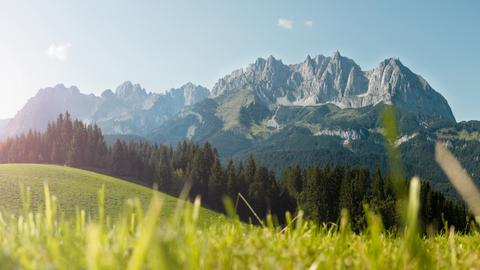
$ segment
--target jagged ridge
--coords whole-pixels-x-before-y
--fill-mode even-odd
[[[243,69],[236,70],[218,81],[212,90],[210,98],[216,98],[242,89],[253,92],[264,104],[271,107],[280,105],[289,106],[312,106],[330,103],[343,108],[359,108],[377,104],[382,102],[424,114],[441,117],[450,120],[456,120],[446,100],[437,92],[420,76],[414,73],[402,64],[399,59],[392,58],[384,60],[379,66],[369,71],[364,71],[352,60],[337,52],[328,58],[320,54],[312,59],[309,55],[303,63],[287,65],[271,56],[266,59],[260,58],[254,63]]]

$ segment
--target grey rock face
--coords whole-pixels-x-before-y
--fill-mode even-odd
[[[356,130],[352,129],[348,129],[344,130],[343,130],[339,128],[335,129],[323,129],[315,133],[314,132],[314,136],[320,136],[324,135],[329,136],[336,136],[342,138],[346,144],[347,143],[356,140],[358,140],[362,138],[361,134]]]
[[[181,92],[183,92],[184,102],[184,106],[190,106],[199,102],[207,98],[209,94],[209,90],[201,86],[196,86],[190,82],[180,88]]]
[[[113,97],[107,89],[102,96],[103,97],[98,108],[92,117],[92,121],[98,124],[106,134],[132,134],[143,135],[151,131],[176,114],[183,110],[186,106],[190,106],[207,98],[209,93],[209,89],[189,83],[177,89],[172,89],[163,94],[148,93],[139,85],[126,82],[117,88]]]
[[[302,63],[291,65],[286,65],[271,56],[267,60],[260,58],[253,64],[244,69],[237,70],[218,81],[212,90],[211,97],[215,98],[243,88],[253,92],[268,106],[284,105],[289,106],[310,106],[331,103],[343,108],[358,108],[376,104],[382,102],[402,107],[413,111],[441,117],[450,120],[454,120],[453,114],[446,100],[429,85],[423,78],[409,70],[397,59],[388,59],[372,70],[364,71],[352,60],[342,56],[337,52],[328,58],[320,54],[314,58],[309,57]]]

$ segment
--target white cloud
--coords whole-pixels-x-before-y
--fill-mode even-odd
[[[291,20],[285,19],[283,18],[279,18],[278,21],[278,26],[284,29],[288,29],[289,30],[293,28],[293,21]]]
[[[69,43],[66,43],[62,44],[52,44],[47,48],[46,53],[47,56],[54,58],[60,61],[64,62],[68,59],[69,53],[69,49],[71,48],[71,44]]]
[[[309,27],[309,28],[313,26],[313,21],[309,20],[305,21],[304,20],[304,25],[305,27]]]

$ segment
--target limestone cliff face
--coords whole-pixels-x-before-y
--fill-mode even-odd
[[[377,67],[369,71],[364,71],[352,60],[342,56],[337,52],[328,58],[320,54],[312,59],[309,55],[304,62],[292,65],[286,65],[271,56],[266,59],[259,58],[256,62],[243,69],[237,70],[219,80],[212,90],[211,99],[241,90],[252,92],[268,106],[284,105],[289,106],[310,106],[331,103],[343,108],[358,108],[376,104],[382,102],[395,105],[412,111],[440,117],[450,120],[454,120],[453,114],[446,100],[437,92],[420,76],[414,73],[406,67],[397,59],[392,58],[385,60]]]

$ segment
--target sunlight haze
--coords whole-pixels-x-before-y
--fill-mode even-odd
[[[62,83],[68,86],[75,85],[84,93],[100,93],[106,89],[113,89],[126,80],[139,83],[149,91],[159,92],[183,85],[189,81],[211,89],[217,80],[235,69],[243,67],[261,57],[272,55],[286,63],[299,63],[309,55],[329,55],[338,50],[345,56],[353,59],[365,70],[375,67],[385,58],[398,57],[415,72],[425,77],[429,83],[449,101],[457,120],[479,119],[480,110],[476,103],[480,98],[477,79],[478,65],[480,61],[479,3],[473,2],[433,1],[403,1],[388,5],[383,1],[258,1],[222,2],[218,1],[77,1],[0,1],[0,60],[0,118],[11,118],[39,89]]]

